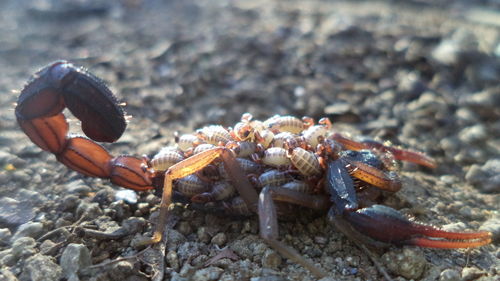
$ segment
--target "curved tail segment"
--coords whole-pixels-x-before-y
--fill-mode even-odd
[[[92,177],[109,178],[113,182],[124,187],[139,190],[153,189],[149,172],[143,168],[146,164],[144,160],[130,156],[112,157],[109,152],[95,141],[104,142],[114,142],[121,136],[126,127],[126,123],[124,113],[116,98],[103,82],[82,68],[78,68],[65,61],[57,61],[47,66],[36,73],[22,90],[15,109],[16,118],[20,126],[30,140],[41,148],[54,154],[58,160],[70,168],[78,172]],[[90,138],[79,136],[68,136],[69,125],[62,112],[66,107],[81,121],[83,133]]]

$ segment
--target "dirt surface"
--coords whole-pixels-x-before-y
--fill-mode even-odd
[[[379,2],[287,1],[159,1],[125,0],[111,4],[106,1],[1,1],[0,6],[0,143],[0,280],[149,280],[164,269],[165,280],[315,280],[314,276],[295,263],[282,259],[258,237],[257,217],[241,219],[219,216],[181,205],[175,206],[167,243],[143,252],[133,243],[143,235],[150,235],[159,199],[150,194],[126,195],[128,202],[116,200],[119,188],[104,180],[84,177],[68,169],[30,142],[17,126],[13,109],[19,90],[31,74],[51,61],[64,59],[86,67],[103,79],[126,105],[126,111],[131,117],[127,131],[117,143],[105,146],[114,154],[154,155],[162,146],[173,143],[173,131],[189,132],[208,124],[234,125],[246,111],[261,120],[277,114],[331,118],[337,131],[377,138],[424,152],[437,160],[439,167],[434,170],[403,164],[400,173],[404,183],[401,192],[387,198],[385,203],[423,222],[440,226],[448,230],[488,230],[493,232],[494,242],[490,245],[470,250],[442,250],[394,247],[376,254],[381,266],[396,280],[497,280],[500,269],[498,244],[500,235],[499,199],[500,185],[500,18],[498,1],[478,1],[478,6],[468,6],[466,1],[383,1]],[[280,222],[280,235],[285,242],[301,252],[330,274],[331,280],[377,280],[383,278],[368,255],[335,229],[324,216],[304,214],[294,222]],[[222,251],[230,256],[206,266],[208,260]],[[114,232],[120,237],[111,240],[98,234]],[[165,251],[165,268],[162,263],[158,250]],[[71,131],[78,131],[78,122],[73,119]]]

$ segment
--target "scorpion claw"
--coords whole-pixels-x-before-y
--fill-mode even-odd
[[[356,212],[345,212],[344,219],[350,222],[351,226],[359,232],[376,240],[383,242],[404,245],[413,245],[421,247],[438,248],[447,248],[451,249],[476,247],[485,245],[491,242],[491,232],[485,232],[466,233],[460,232],[450,232],[438,229],[432,226],[417,223],[409,219],[396,210],[386,206],[380,205],[373,205],[373,206],[357,210]]]
[[[414,151],[402,149],[397,148],[385,145],[376,141],[370,140],[366,140],[359,142],[350,139],[345,137],[338,133],[334,133],[330,138],[338,142],[347,149],[357,151],[361,150],[366,149],[374,150],[382,152],[388,152],[392,154],[395,160],[397,160],[414,163],[423,166],[430,168],[436,168],[437,164],[434,159],[422,153]]]
[[[380,205],[373,205],[369,207],[359,209],[358,201],[353,181],[350,177],[341,160],[336,160],[329,163],[327,171],[327,177],[326,186],[330,193],[330,197],[333,205],[329,213],[329,217],[337,227],[345,234],[355,240],[378,247],[388,243],[403,245],[413,245],[422,247],[439,248],[466,248],[482,246],[491,242],[491,232],[485,232],[466,233],[460,232],[450,232],[438,229],[432,226],[422,224],[412,221],[396,210],[386,206]]]
[[[361,143],[367,148],[378,150],[384,152],[388,151],[392,154],[395,160],[405,161],[413,163],[433,169],[437,167],[436,161],[432,158],[422,153],[415,151],[407,150],[394,147],[386,146],[376,141],[366,140]]]
[[[37,73],[21,92],[16,109],[16,117],[23,128],[22,122],[40,118],[49,117],[60,114],[66,106],[82,123],[82,129],[87,136],[96,141],[105,142],[114,142],[121,136],[125,129],[126,125],[124,113],[115,97],[102,81],[83,69],[75,66],[65,61],[57,61],[37,72]]]

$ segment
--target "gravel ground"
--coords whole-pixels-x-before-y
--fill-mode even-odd
[[[425,152],[437,160],[440,167],[432,170],[404,164],[400,173],[404,183],[403,190],[386,199],[386,204],[427,223],[441,226],[449,230],[490,230],[495,241],[490,245],[470,250],[436,250],[411,247],[391,248],[377,253],[377,259],[395,280],[497,280],[500,269],[500,217],[498,213],[500,186],[500,29],[498,1],[478,1],[476,6],[468,6],[466,1],[362,1],[350,2],[316,1],[197,1],[123,0],[110,5],[107,1],[18,1],[0,2],[0,91],[0,144],[0,280],[150,280],[163,268],[167,280],[315,280],[308,271],[278,256],[258,236],[258,223],[255,217],[240,219],[212,214],[180,204],[174,208],[167,243],[142,252],[134,243],[143,235],[149,235],[159,199],[151,194],[126,194],[105,180],[87,178],[69,170],[30,142],[16,125],[13,109],[20,88],[33,71],[56,59],[66,59],[89,68],[96,75],[103,78],[126,104],[126,111],[133,117],[124,136],[115,144],[106,146],[113,154],[154,155],[162,146],[173,143],[173,131],[190,132],[207,124],[233,125],[245,111],[260,119],[279,114],[331,118],[337,131],[377,138]],[[330,280],[375,280],[383,278],[368,255],[330,225],[324,216],[303,214],[295,221],[279,223],[281,239],[330,273]],[[211,263],[209,259],[222,252],[229,257]],[[102,238],[102,232],[114,233],[116,240]],[[71,121],[72,131],[78,131],[78,122]],[[159,253],[166,252],[164,268]]]

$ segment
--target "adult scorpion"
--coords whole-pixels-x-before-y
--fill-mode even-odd
[[[139,191],[162,189],[162,194],[159,218],[153,235],[142,244],[147,245],[161,241],[174,191],[194,203],[216,203],[229,212],[244,214],[257,213],[260,225],[260,236],[280,254],[302,265],[318,277],[325,276],[324,272],[292,248],[278,240],[278,215],[287,212],[293,205],[324,211],[339,230],[355,241],[378,247],[390,244],[440,248],[465,248],[482,246],[491,242],[491,232],[450,232],[410,220],[395,209],[386,206],[365,202],[366,194],[377,194],[378,189],[396,193],[402,185],[393,165],[396,160],[411,162],[431,168],[436,167],[436,161],[421,153],[389,146],[370,140],[353,140],[332,131],[329,119],[322,119],[316,125],[311,117],[301,119],[290,116],[275,116],[265,121],[254,120],[247,112],[233,128],[212,125],[204,127],[193,134],[176,136],[177,146],[163,149],[151,159],[123,155],[114,157],[97,142],[113,142],[120,138],[126,127],[125,114],[114,95],[101,80],[84,69],[65,61],[56,61],[38,71],[22,89],[15,110],[17,121],[30,140],[44,150],[53,153],[60,162],[79,173],[92,177],[106,178],[116,185]],[[82,129],[87,137],[70,135],[68,122],[62,112],[66,108],[81,121]]]

